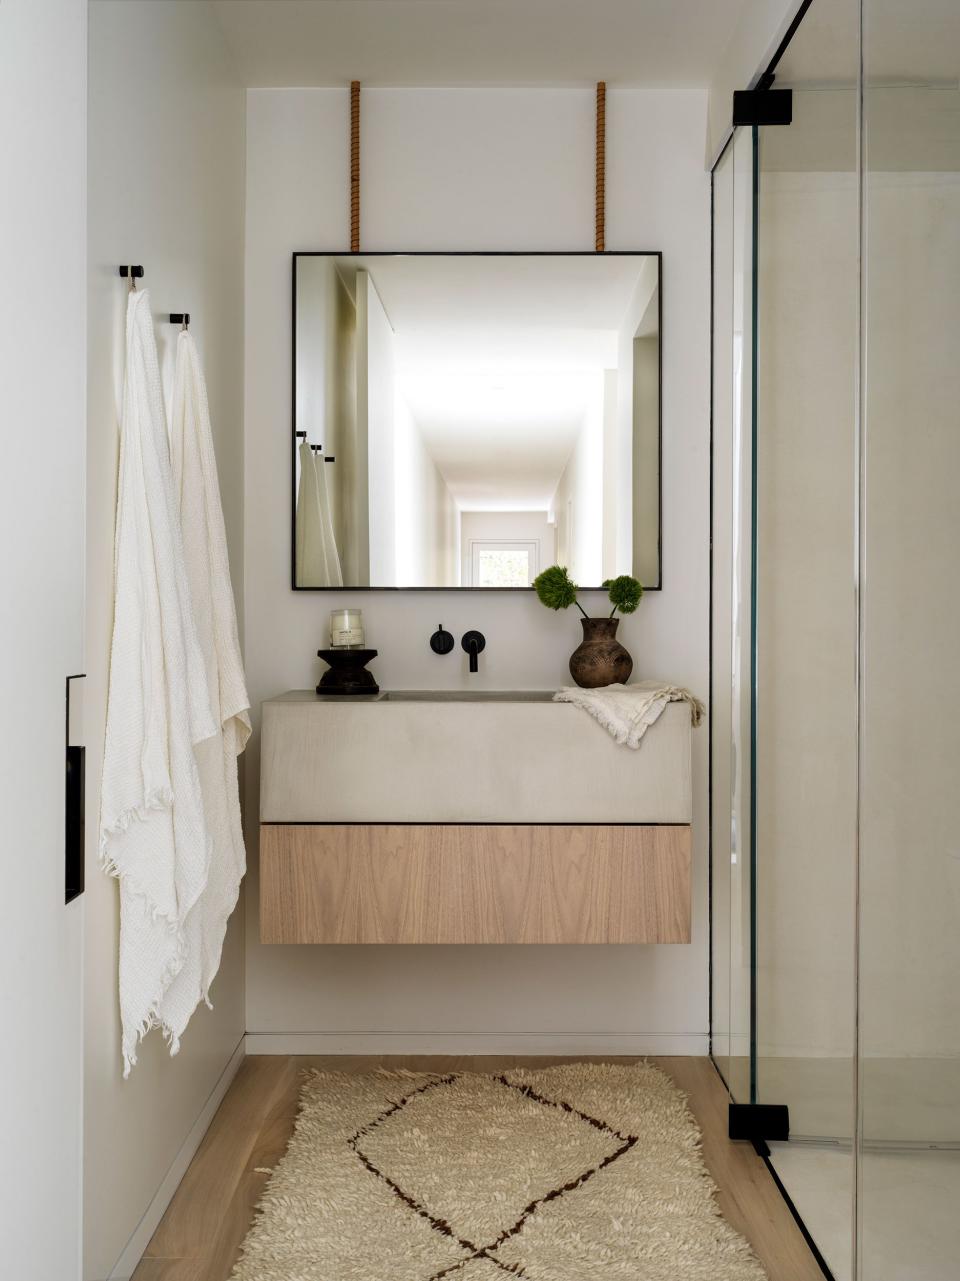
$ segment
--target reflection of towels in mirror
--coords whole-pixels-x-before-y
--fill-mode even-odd
[[[314,456],[320,511],[320,522],[325,561],[326,578],[323,585],[330,586],[343,586],[343,581],[340,560],[336,544],[328,485],[328,477],[330,469],[335,463],[327,461],[319,451]]]
[[[296,586],[301,587],[331,587],[342,586],[342,573],[333,528],[326,474],[322,455],[316,454],[305,440],[299,447],[300,473],[296,518]]]

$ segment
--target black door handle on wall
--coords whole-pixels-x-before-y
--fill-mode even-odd
[[[70,693],[72,680],[83,679],[84,673],[66,677],[66,750],[65,773],[65,838],[64,877],[65,903],[69,903],[84,892],[85,856],[85,747],[70,745]]]

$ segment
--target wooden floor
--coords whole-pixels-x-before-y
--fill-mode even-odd
[[[420,1071],[502,1071],[515,1065],[542,1067],[576,1058],[509,1058],[486,1056],[386,1057],[251,1056],[245,1059],[131,1281],[227,1281],[269,1175],[260,1171],[276,1164],[290,1139],[297,1110],[300,1069],[311,1066],[340,1071],[369,1071],[383,1064]],[[726,1138],[727,1094],[711,1062],[705,1058],[678,1057],[650,1059],[671,1076],[686,1096],[703,1133],[703,1157],[719,1189],[719,1205],[726,1218],[751,1242],[773,1281],[823,1281],[821,1272],[762,1160],[748,1143],[732,1143]],[[585,1061],[632,1062],[637,1060],[581,1057]]]

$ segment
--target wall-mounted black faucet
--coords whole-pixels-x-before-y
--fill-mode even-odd
[[[485,637],[479,631],[471,630],[464,634],[461,641],[462,649],[469,654],[469,672],[478,673],[478,655],[485,647]]]

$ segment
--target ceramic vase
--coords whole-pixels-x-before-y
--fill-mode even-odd
[[[570,673],[577,685],[584,688],[598,688],[618,682],[626,684],[632,672],[633,661],[629,653],[615,638],[620,619],[616,618],[582,618],[581,623],[583,630],[583,640],[571,656],[569,664]]]

